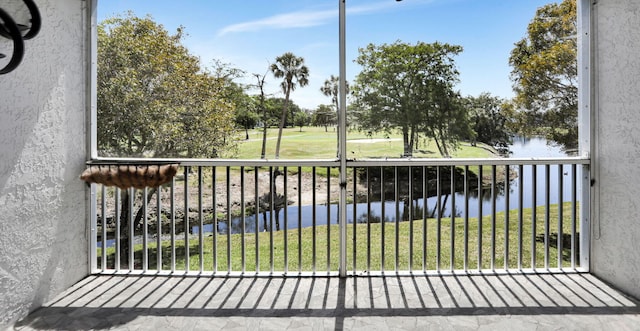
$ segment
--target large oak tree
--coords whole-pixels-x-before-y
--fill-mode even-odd
[[[398,41],[392,44],[370,45],[360,49],[356,63],[362,67],[362,71],[357,75],[353,89],[354,103],[353,109],[357,112],[358,122],[362,129],[373,132],[399,130],[403,138],[404,156],[411,156],[418,137],[423,136],[434,140],[442,157],[449,157],[460,139],[468,135],[470,129],[465,110],[461,103],[459,93],[454,90],[454,86],[458,81],[459,74],[454,61],[454,56],[462,52],[462,47],[439,42],[431,43],[418,42],[414,45]]]
[[[225,99],[227,82],[214,76],[200,66],[199,59],[191,55],[182,44],[182,28],[171,34],[149,17],[139,18],[129,14],[124,17],[109,18],[98,25],[97,107],[98,147],[100,154],[109,156],[132,157],[217,157],[225,155],[229,152],[235,139],[230,139],[235,132],[233,103]],[[141,191],[131,191],[139,197],[130,197],[130,190],[125,190],[121,201],[120,240],[126,243],[129,237],[129,229],[139,229],[143,216],[143,207],[139,208],[133,219],[129,219],[129,199],[142,199]],[[124,245],[120,252],[121,264],[128,260],[128,246]],[[147,202],[151,200],[158,188],[152,188],[147,196]],[[188,222],[188,212],[184,211],[184,219]]]
[[[234,105],[224,97],[225,81],[217,78],[202,68],[198,58],[190,54],[181,43],[183,34],[181,27],[172,35],[149,17],[141,18],[128,14],[128,16],[109,18],[98,25],[98,77],[97,81],[98,145],[101,155],[140,157],[220,157],[229,151],[234,139],[230,139],[234,132]]]
[[[576,0],[565,0],[560,3],[552,3],[539,8],[528,26],[526,36],[516,43],[509,60],[512,70],[511,74],[516,95],[514,102],[520,116],[526,117],[519,122],[526,124],[520,128],[523,133],[528,134],[536,133],[545,135],[547,139],[561,144],[568,148],[576,148],[578,143],[577,106],[577,31]]]

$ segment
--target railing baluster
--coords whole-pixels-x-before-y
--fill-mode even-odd
[[[260,168],[256,165],[254,173],[254,183],[255,201],[254,206],[255,204],[255,225],[254,223],[255,228],[254,232],[255,238],[255,271],[257,274],[260,270],[260,258],[259,241],[259,237],[260,229],[259,231],[260,215],[259,180],[259,170]]]
[[[314,188],[312,192],[312,207],[313,205],[312,212],[312,271],[314,275],[316,272],[316,256],[317,258],[316,249],[316,238],[317,208],[316,189],[315,191],[316,185],[316,167],[312,167],[312,187]]]
[[[129,236],[128,245],[129,249],[128,264],[129,271],[134,270],[135,266],[135,259],[134,261],[135,253],[134,241],[135,233],[134,226],[135,218],[134,214],[134,210],[135,188],[128,188],[128,224]]]
[[[549,270],[550,266],[550,242],[549,237],[550,233],[550,165],[546,164],[545,167],[545,209],[544,242],[544,250],[545,252],[544,257],[545,269]]]
[[[218,272],[218,229],[217,206],[217,196],[216,192],[217,186],[217,169],[214,165],[212,168],[212,223],[213,230],[212,228],[212,253],[213,265],[212,269],[214,274]]]
[[[172,274],[176,269],[176,240],[175,233],[176,235],[175,222],[175,182],[175,178],[172,178],[170,185],[170,215],[171,213],[170,222],[170,228],[171,262],[171,267],[170,267]]]
[[[330,172],[331,174],[331,168],[327,166],[327,188],[326,207],[327,211],[326,212],[327,216],[326,221],[326,231],[327,235],[326,239],[327,239],[326,263],[327,273],[330,273],[331,269],[330,261],[331,261],[331,230],[330,232],[331,226],[331,196],[330,181],[331,177]]]
[[[97,185],[99,184],[93,183],[88,186],[89,194],[89,199],[88,203],[89,211],[88,219],[89,223],[88,253],[89,261],[89,272],[96,272],[98,269],[98,263],[101,262],[100,267],[104,273],[105,265],[102,261],[102,258],[98,256],[98,236],[101,236],[101,242],[106,242],[106,236],[102,234],[104,231],[98,231],[98,225],[104,230],[106,227],[106,220],[104,211],[105,209],[101,207],[105,200],[103,194],[98,194]],[[105,255],[105,250],[100,244],[101,250],[101,256]],[[100,195],[102,203],[98,201],[98,196]],[[102,220],[99,224],[98,220],[99,216]],[[97,208],[100,204],[100,210]]]
[[[381,257],[381,272],[384,273],[385,271],[385,230],[386,226],[385,217],[385,188],[384,167],[380,167],[380,172],[381,172],[380,176],[381,194],[381,219],[380,223],[381,227],[381,241],[380,245]]]
[[[103,272],[107,269],[107,252],[106,254],[108,240],[107,229],[107,211],[106,213],[107,206],[107,202],[106,198],[107,192],[105,185],[101,185],[101,207],[102,223],[102,227],[101,256],[101,269]]]
[[[423,272],[426,272],[427,268],[427,239],[428,241],[427,231],[428,201],[428,168],[427,166],[422,166],[422,177],[423,179],[422,184],[423,199],[422,236],[422,262]]]
[[[122,209],[120,208],[121,204],[121,188],[115,188],[115,208],[116,226],[115,233],[116,231],[115,238],[115,247],[116,251],[115,256],[115,268],[114,268],[116,272],[120,271],[121,263],[121,244],[122,246],[121,239],[121,217]]]
[[[201,274],[204,270],[204,228],[203,205],[203,178],[202,167],[198,165],[198,208],[199,230],[198,234],[199,250],[199,270]]]
[[[269,234],[269,249],[270,273],[273,274],[274,270],[274,218],[277,213],[275,206],[275,197],[277,193],[275,181],[278,179],[274,172],[273,166],[269,168],[270,183],[269,204]],[[278,171],[277,167],[275,171]]]
[[[532,230],[531,241],[531,267],[534,271],[537,267],[536,245],[537,223],[537,165],[531,165],[532,171],[532,221],[531,226]]]
[[[468,271],[469,249],[469,177],[469,166],[465,164],[464,169],[464,215],[465,213],[464,220],[464,248],[463,269],[465,272]]]
[[[496,174],[496,164],[491,165],[492,172],[491,173],[491,257],[490,264],[491,270],[495,270],[496,246],[496,202],[497,194],[496,179],[497,181]]]
[[[524,166],[519,164],[518,171],[518,232],[518,270],[522,270],[523,266],[523,232],[524,222],[523,218],[524,212],[524,199],[523,195],[524,189]]]
[[[442,181],[441,175],[440,166],[436,166],[437,190],[437,201],[436,205],[437,211],[437,216],[436,243],[436,270],[440,272],[441,264],[441,222],[442,214],[441,216],[442,211],[441,192],[441,179]]]
[[[371,197],[372,193],[371,190],[371,186],[370,167],[366,167],[367,189],[367,195],[366,199],[367,203],[367,213],[366,211],[367,219],[367,265],[366,270],[369,274],[371,270],[371,223],[372,219],[371,206]]]
[[[232,246],[231,229],[232,224],[231,223],[231,179],[231,167],[227,165],[226,170],[226,196],[227,194],[226,203],[226,207],[227,213],[226,211],[227,233],[227,273],[232,272],[232,254],[231,250]]]
[[[394,190],[395,212],[395,227],[394,262],[395,262],[394,267],[394,271],[397,272],[399,271],[399,234],[400,230],[399,227],[400,223],[399,190],[398,168],[397,165],[394,169]]]
[[[302,180],[302,167],[298,167],[298,224],[297,228],[298,250],[298,272],[301,273],[302,271],[302,205],[302,189],[303,185]]]
[[[353,228],[352,239],[352,255],[353,259],[352,264],[352,273],[355,277],[357,268],[357,258],[356,258],[358,242],[357,241],[357,208],[358,199],[357,188],[357,168],[352,168],[353,180],[353,211],[352,224]]]
[[[572,163],[572,168],[571,172],[572,176],[572,193],[571,230],[571,268],[574,269],[576,268],[577,252],[577,244],[576,246],[577,238],[577,230],[576,232],[577,224],[577,165]]]
[[[504,243],[504,269],[509,269],[509,244],[510,240],[509,236],[510,214],[510,166],[506,164],[505,169],[505,177],[504,181],[505,189],[505,195],[504,228],[505,226],[504,232],[505,236]]]
[[[148,190],[146,186],[142,191],[143,193],[142,203],[143,213],[143,236],[142,245],[143,243],[142,252],[143,259],[142,264],[142,268],[145,273],[148,271],[148,230],[148,207],[147,209]]]
[[[185,272],[188,272],[190,270],[189,237],[190,232],[189,229],[189,184],[188,186],[190,167],[186,166],[184,168],[184,218],[183,216],[184,224],[184,238],[185,260]]]
[[[162,186],[158,186],[156,193],[156,229],[157,233],[156,238],[156,268],[157,272],[161,272],[163,268],[162,261],[163,258],[162,253],[162,219],[161,215],[162,213],[161,198],[162,190]]]
[[[478,215],[477,219],[478,225],[478,234],[477,253],[478,263],[477,267],[478,271],[482,270],[483,266],[482,259],[482,250],[483,228],[483,166],[479,164],[478,169]]]
[[[564,185],[563,176],[564,176],[562,164],[558,164],[558,206],[557,243],[557,256],[558,268],[561,269],[563,268],[563,261],[562,257],[563,247],[563,206],[564,202],[563,199]]]
[[[408,178],[409,179],[408,186],[408,202],[407,200],[408,208],[409,235],[409,263],[408,267],[410,272],[413,273],[413,267],[414,245],[414,212],[413,214],[414,207],[413,203],[414,199],[413,194],[413,168],[408,166],[408,173],[409,171]]]
[[[455,268],[455,224],[456,220],[455,189],[455,173],[456,167],[451,165],[450,172],[450,187],[451,205],[450,228],[450,271],[453,271]]]
[[[240,217],[241,235],[241,270],[243,275],[245,274],[246,270],[246,217],[245,189],[245,167],[241,165],[240,170],[240,197],[241,213]]]
[[[284,235],[284,240],[283,245],[284,243],[284,273],[287,274],[289,266],[288,265],[288,207],[287,203],[288,199],[288,174],[287,167],[283,167],[284,177],[283,176],[284,211],[284,229],[283,227]]]

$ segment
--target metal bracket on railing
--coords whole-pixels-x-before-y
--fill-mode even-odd
[[[5,74],[10,72],[17,68],[21,61],[24,55],[24,40],[29,40],[36,36],[40,30],[41,24],[41,17],[37,7],[33,0],[22,0],[28,9],[31,17],[30,21],[30,25],[17,23],[9,13],[0,8],[0,36],[12,40],[13,44],[13,50],[9,61],[4,67],[0,68],[0,74]],[[7,57],[8,56],[0,52],[0,59]]]

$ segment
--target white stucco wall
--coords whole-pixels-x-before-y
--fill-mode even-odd
[[[84,277],[88,272],[85,199],[85,188],[78,178],[85,159],[85,95],[86,87],[84,10],[85,0],[38,0],[38,5],[43,19],[42,30],[34,39],[25,42],[26,54],[20,67],[11,73],[0,76],[0,331]],[[8,51],[8,40],[0,38],[0,50]],[[0,1],[0,7],[7,9],[12,1]],[[0,62],[3,67],[7,62]]]
[[[592,257],[591,270],[598,276],[635,297],[640,298],[640,33],[640,0],[603,0],[597,2],[594,8],[595,42],[595,73],[596,115],[594,119],[596,127],[595,156],[596,163],[595,172],[596,181],[595,200],[600,202],[595,208],[593,222]]]

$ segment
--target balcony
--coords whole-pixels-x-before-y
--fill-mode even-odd
[[[602,328],[612,323],[631,330],[640,322],[639,303],[586,272],[589,250],[582,233],[581,177],[588,178],[588,158],[556,159],[435,159],[347,161],[347,185],[339,185],[336,161],[154,160],[160,163],[180,164],[177,177],[154,193],[155,189],[123,189],[92,184],[91,255],[93,274],[16,325],[16,329],[69,328],[87,329],[102,328],[253,328],[257,329],[304,328],[362,329],[382,326],[417,329],[436,324],[443,328]],[[94,166],[129,166],[132,161],[115,159],[90,162]],[[337,197],[342,188],[346,191],[345,208]],[[347,222],[340,222],[340,208],[346,210]]]
[[[0,265],[0,330],[31,314],[14,327],[18,329],[115,329],[316,328],[350,329],[377,328],[421,329],[429,326],[451,329],[637,329],[639,318],[638,303],[615,288],[638,297],[637,204],[638,188],[637,159],[638,133],[637,91],[638,45],[636,34],[639,20],[634,1],[578,1],[582,34],[581,66],[581,141],[591,155],[590,184],[584,177],[582,161],[563,161],[563,171],[578,167],[577,197],[558,202],[544,185],[523,190],[539,197],[536,209],[525,210],[520,224],[517,189],[509,198],[509,222],[505,222],[502,199],[484,204],[482,221],[461,211],[453,220],[446,214],[428,214],[424,223],[415,208],[413,221],[399,221],[397,233],[395,221],[377,223],[367,214],[364,222],[332,224],[331,239],[346,238],[334,246],[323,246],[319,240],[327,237],[320,223],[304,229],[316,235],[316,257],[307,264],[298,263],[296,229],[258,232],[260,244],[269,243],[273,233],[274,248],[282,248],[287,237],[287,259],[276,249],[258,247],[259,264],[251,256],[256,244],[248,240],[255,232],[224,233],[225,216],[216,218],[218,232],[203,231],[204,242],[217,238],[216,251],[199,258],[200,232],[181,231],[180,216],[160,228],[169,248],[154,256],[153,197],[147,204],[147,226],[131,227],[134,235],[111,245],[116,227],[99,227],[124,218],[113,218],[118,194],[125,203],[124,191],[92,187],[93,211],[86,213],[85,190],[77,178],[88,157],[92,125],[86,111],[96,107],[90,84],[92,13],[95,18],[95,1],[79,5],[70,0],[38,2],[49,23],[39,42],[31,42],[23,66],[6,77],[1,93],[4,139],[0,202],[3,254]],[[206,184],[215,166],[220,180],[226,176],[227,166],[235,177],[240,165],[269,177],[271,166],[287,166],[289,179],[297,179],[297,167],[316,167],[316,183],[341,189],[335,161],[315,165],[267,163],[225,165],[212,162],[191,161],[180,164],[191,169],[163,188],[161,203],[172,200],[176,209],[184,208],[184,200],[167,199],[172,186],[177,198],[187,182],[190,216],[199,223],[198,191],[202,188],[204,198],[211,187],[196,184],[200,167]],[[396,206],[404,207],[402,184],[412,182],[401,180],[396,205],[395,182],[382,201],[390,201],[384,215],[396,215]],[[367,196],[372,204],[380,202],[366,193],[344,198],[346,205],[358,200],[357,214],[367,211]],[[257,200],[249,191],[244,204],[227,206],[222,193],[214,204],[222,211],[246,205],[245,213],[251,214],[250,200]],[[418,168],[440,166],[441,177],[451,170],[451,164],[409,162],[403,164]],[[430,179],[442,196],[441,204],[450,206],[445,180]],[[536,168],[538,180],[546,182],[545,163],[535,165],[522,161],[523,170]],[[491,191],[493,166],[490,162],[484,169],[483,191]],[[453,203],[462,211],[475,188],[469,184],[468,200],[463,189]],[[315,194],[316,213],[326,209],[324,190]],[[417,260],[407,261],[403,244],[411,242]],[[362,167],[374,174],[382,166],[350,163],[350,168]],[[496,164],[496,191],[500,191],[502,164]],[[503,243],[501,224],[509,224],[508,246]],[[573,174],[566,175],[563,186],[571,193]],[[422,225],[426,224],[426,254],[422,253]],[[414,239],[402,235],[411,222],[414,226]],[[179,250],[180,240],[189,240],[189,253]],[[561,232],[554,221],[560,209],[563,214]],[[254,172],[244,172],[249,190]],[[293,183],[286,189],[295,207]],[[131,201],[135,208],[146,205],[138,198]],[[367,192],[359,176],[356,190]],[[520,172],[520,163],[509,166],[512,173]],[[482,223],[481,235],[469,226]],[[477,165],[468,164],[470,173],[478,174]],[[589,183],[591,199],[582,197]],[[215,181],[224,192],[227,188],[225,181]],[[329,249],[330,268],[322,255]],[[346,193],[353,192],[352,181],[347,181]],[[227,242],[240,244],[225,252]],[[455,163],[455,168],[464,171],[465,163]],[[396,170],[392,169],[384,178],[394,178]],[[270,190],[258,189],[258,199]],[[520,244],[518,224],[524,225]],[[286,223],[293,222],[295,214],[288,214]],[[496,241],[491,237],[495,217]],[[203,215],[207,214],[207,201],[203,200]],[[230,183],[229,189],[234,192],[239,184]],[[364,232],[349,232],[364,225]],[[182,267],[180,258],[192,261]],[[331,168],[331,176],[323,177],[326,169]],[[114,254],[118,247],[127,254]]]
[[[636,330],[640,322],[640,307],[638,302],[618,292],[592,275],[585,273],[542,274],[513,272],[499,275],[445,275],[393,277],[351,277],[345,278],[323,277],[190,277],[94,275],[83,280],[15,326],[16,330],[50,329],[82,330],[86,329],[199,330],[237,329],[241,330],[342,329],[445,329],[530,330],[534,329],[573,330],[602,330],[615,326],[615,330]]]

